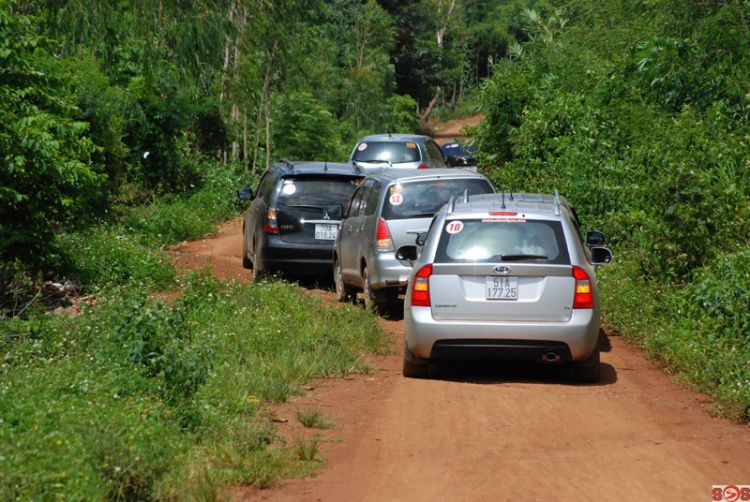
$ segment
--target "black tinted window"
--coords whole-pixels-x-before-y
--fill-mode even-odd
[[[415,162],[420,160],[420,154],[418,146],[415,142],[364,142],[359,144],[355,150],[353,160],[365,162],[370,161],[387,161],[392,163],[411,162]]]
[[[445,223],[441,236],[435,261],[444,263],[461,262],[524,262],[529,261],[558,264],[569,264],[570,261],[561,224],[556,221],[536,221],[523,219],[491,218],[460,220],[450,220]]]
[[[462,197],[467,188],[469,195],[484,194],[493,192],[489,182],[483,179],[450,179],[446,180],[429,180],[390,185],[383,206],[382,216],[387,220],[421,217],[431,217],[453,197]]]
[[[336,203],[342,204],[346,210],[350,198],[357,186],[357,179],[349,177],[344,178],[328,177],[296,177],[283,179],[277,201],[278,206],[293,207],[311,207],[325,209],[329,204]]]

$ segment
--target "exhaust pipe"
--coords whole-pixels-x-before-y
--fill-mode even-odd
[[[545,353],[542,358],[544,362],[550,363],[559,362],[560,360],[560,356],[558,353],[550,351],[550,352]]]

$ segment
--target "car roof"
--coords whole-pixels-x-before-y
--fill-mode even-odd
[[[366,136],[360,139],[357,143],[368,142],[392,142],[415,141],[422,141],[426,139],[431,139],[430,136],[413,134],[376,134]]]
[[[572,212],[570,204],[566,199],[558,194],[518,193],[507,193],[500,193],[473,195],[469,197],[467,202],[460,198],[456,200],[452,209],[448,207],[448,214],[453,215],[465,215],[471,213],[485,213],[493,211],[519,211],[560,217],[561,206]]]
[[[485,175],[471,171],[461,169],[449,168],[442,168],[422,169],[418,170],[412,169],[389,169],[368,175],[367,179],[376,179],[387,184],[394,181],[413,181],[423,179],[441,179],[462,178],[487,179]]]
[[[346,163],[315,161],[291,161],[283,159],[275,164],[280,167],[283,172],[283,176],[306,175],[346,175],[364,177],[365,173],[357,166]]]

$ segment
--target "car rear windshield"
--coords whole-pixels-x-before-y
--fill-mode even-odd
[[[427,217],[431,217],[453,197],[462,197],[467,189],[469,195],[492,193],[493,189],[487,180],[479,178],[471,179],[444,179],[417,181],[390,185],[384,201],[382,213],[383,218],[387,220]]]
[[[416,142],[364,142],[359,144],[356,149],[353,158],[355,161],[366,162],[384,162],[397,163],[416,162],[420,161],[420,152]]]
[[[442,230],[435,261],[437,263],[516,262],[531,262],[557,264],[571,264],[561,223],[557,221],[497,218],[488,217],[479,219],[448,220]]]
[[[317,176],[319,177],[296,177],[283,179],[277,200],[277,205],[281,207],[294,208],[305,208],[326,209],[328,205],[338,203],[343,205],[345,211],[348,206],[349,201],[361,178],[351,177]]]

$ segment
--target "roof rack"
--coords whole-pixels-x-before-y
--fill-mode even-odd
[[[469,188],[465,189],[463,196],[463,202],[464,204],[468,204],[469,198],[468,189]]]
[[[294,170],[294,163],[289,160],[285,158],[283,158],[278,161],[280,163],[286,164],[290,170]]]
[[[560,215],[560,208],[561,202],[559,193],[557,189],[555,189],[554,192],[554,199],[555,215],[558,216]]]
[[[455,197],[453,196],[451,196],[450,200],[449,198],[447,214],[452,214],[455,208]]]

